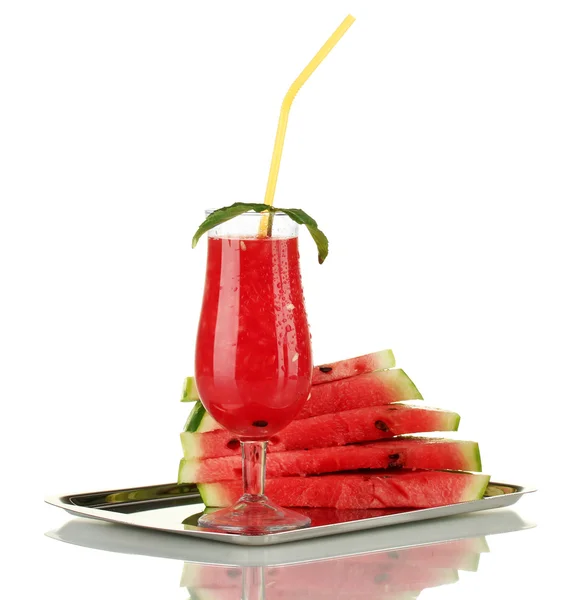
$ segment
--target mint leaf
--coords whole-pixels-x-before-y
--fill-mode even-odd
[[[192,248],[195,248],[200,238],[208,231],[223,223],[252,210],[256,212],[275,212],[275,209],[265,204],[237,202],[229,206],[218,209],[211,213],[199,227],[192,239]]]
[[[305,225],[317,246],[319,263],[322,264],[328,255],[328,249],[329,243],[327,237],[318,227],[316,221],[301,209],[285,209],[277,208],[261,203],[248,203],[238,202],[229,206],[218,209],[211,213],[198,228],[192,240],[192,249],[196,246],[201,237],[207,232],[221,224],[247,212],[253,211],[259,213],[265,212],[273,214],[279,212],[285,213],[290,218],[297,223],[301,225]]]
[[[301,209],[275,209],[286,214],[297,223],[306,226],[317,246],[319,264],[322,264],[328,255],[328,249],[329,243],[327,238],[323,232],[318,227],[316,221]]]

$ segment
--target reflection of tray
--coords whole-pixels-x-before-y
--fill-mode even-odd
[[[270,545],[368,529],[508,506],[516,503],[523,494],[536,491],[532,488],[505,483],[491,483],[509,489],[508,493],[479,500],[454,504],[428,509],[414,509],[378,511],[326,511],[320,508],[313,511],[313,525],[307,528],[262,536],[248,536],[221,533],[196,527],[196,516],[205,509],[195,484],[169,484],[109,491],[65,495],[46,499],[48,503],[61,508],[72,514],[111,522],[192,536],[205,539],[241,545]]]

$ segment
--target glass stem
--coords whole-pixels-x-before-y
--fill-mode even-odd
[[[241,441],[243,470],[243,487],[244,497],[248,500],[256,500],[263,499],[264,493],[266,462],[267,441]]]
[[[243,568],[242,593],[242,600],[265,600],[265,595],[264,568],[263,566],[243,567]]]

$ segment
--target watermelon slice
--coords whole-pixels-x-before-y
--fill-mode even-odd
[[[313,387],[309,398],[299,414],[297,419],[371,406],[378,406],[406,400],[422,399],[421,395],[411,380],[402,369],[393,369],[389,370],[367,373],[349,378]],[[185,424],[185,431],[202,433],[223,428],[206,411],[200,402],[195,404]]]
[[[389,405],[363,408],[328,414],[292,422],[276,436],[271,439],[268,448],[268,452],[278,452],[345,445],[351,443],[371,441],[389,438],[405,434],[442,431],[457,431],[460,418],[458,414],[443,410],[398,403]],[[185,458],[214,458],[238,454],[240,446],[238,441],[226,430],[217,430],[204,433],[185,432],[181,433],[181,441]]]
[[[326,385],[318,385],[313,388],[309,398],[296,418],[303,419],[314,416],[371,406],[378,406],[404,400],[422,399],[421,395],[411,380],[402,369],[393,369],[364,374],[349,378],[331,382]]]
[[[406,437],[388,441],[372,442],[363,444],[325,448],[316,448],[306,451],[272,452],[267,462],[267,477],[279,477],[297,475],[306,475],[363,469],[406,468],[481,471],[481,465],[479,449],[477,442],[451,440],[436,438],[424,438]],[[181,460],[178,483],[204,483],[236,479],[240,480],[242,476],[242,465],[240,456],[231,456],[202,460],[197,458]]]
[[[273,502],[282,506],[330,507],[340,509],[369,508],[428,508],[481,499],[491,477],[487,475],[456,471],[435,471],[413,470],[411,471],[381,471],[366,473],[354,473],[334,474],[304,477],[283,477],[266,480],[266,494]],[[230,481],[202,484],[198,486],[202,499],[206,506],[219,507],[232,505],[242,494],[242,481]]]
[[[324,365],[314,367],[312,384],[317,385],[328,382],[346,378],[361,374],[395,367],[395,358],[392,350],[388,349],[373,353]],[[200,399],[198,391],[194,377],[190,376],[184,379],[181,402],[189,402],[196,401]]]
[[[313,386],[350,377],[361,374],[395,367],[395,358],[392,350],[389,349],[349,359],[327,364],[321,365],[314,368],[312,382]]]

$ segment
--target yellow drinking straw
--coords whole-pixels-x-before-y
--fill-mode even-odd
[[[311,75],[343,36],[356,19],[352,15],[348,15],[311,60],[292,84],[286,94],[282,103],[278,124],[264,202],[268,206],[273,206],[275,192],[283,148],[289,113],[292,103],[298,92]],[[260,225],[259,236],[264,237],[271,234],[271,223],[273,214],[263,216]]]

